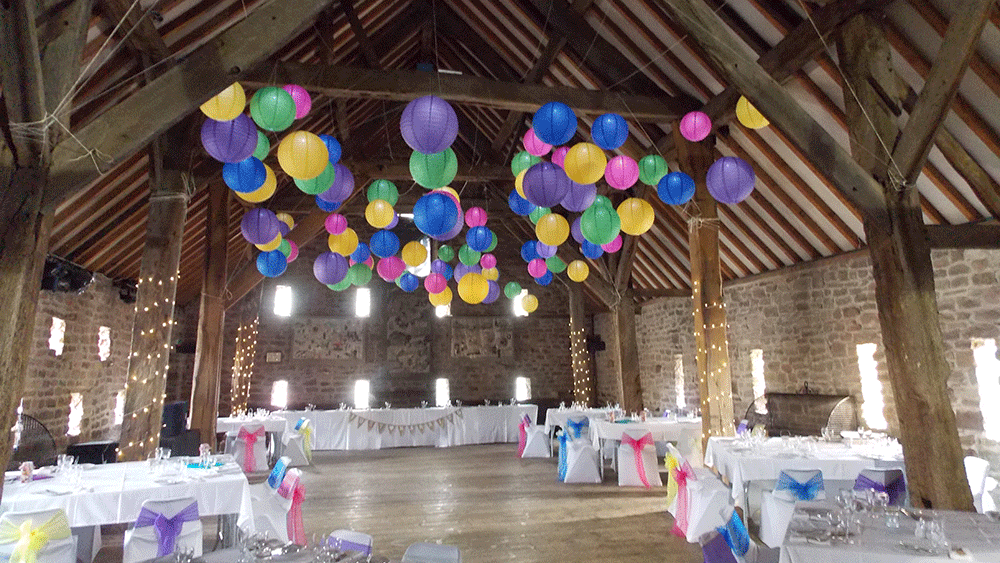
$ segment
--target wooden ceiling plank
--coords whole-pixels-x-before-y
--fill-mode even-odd
[[[116,26],[119,22],[123,22],[120,32],[129,34],[124,39],[131,49],[138,54],[145,54],[155,63],[170,57],[172,52],[167,46],[159,32],[153,24],[152,17],[153,6],[146,8],[129,0],[101,0],[101,6],[112,27]]]
[[[376,69],[381,68],[379,57],[373,48],[367,32],[358,17],[354,9],[354,4],[353,0],[341,0],[341,7],[353,32],[355,39],[358,43],[362,58],[369,68]]]

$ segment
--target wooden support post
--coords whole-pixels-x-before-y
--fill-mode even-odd
[[[191,399],[190,429],[199,429],[202,443],[215,444],[216,422],[219,413],[220,385],[223,356],[223,342],[226,302],[225,298],[228,231],[229,190],[224,183],[216,181],[209,186],[208,215],[206,226],[206,248],[204,273],[200,304]]]
[[[708,192],[705,180],[707,171],[714,160],[714,136],[700,143],[690,143],[680,136],[679,127],[674,126],[674,134],[681,168],[696,180],[695,207],[697,214],[690,219],[690,250],[696,358],[703,429],[703,448],[710,436],[733,436],[734,410],[732,400],[731,377],[726,329],[727,323],[723,293],[719,245],[719,227],[716,201]]]
[[[627,412],[637,412],[643,409],[641,381],[638,358],[638,348],[636,332],[636,303],[632,289],[622,291],[621,300],[613,310],[614,318],[614,325],[617,333],[618,355],[622,395],[621,406]]]
[[[581,284],[570,281],[568,285],[570,347],[571,361],[573,369],[573,390],[574,402],[593,405],[596,397],[591,365],[590,353],[586,345],[586,338],[588,331],[584,306],[584,297]]]
[[[124,409],[124,418],[121,431],[119,460],[124,461],[144,460],[158,446],[168,365],[180,253],[187,207],[189,178],[181,170],[182,158],[176,148],[187,141],[187,122],[182,122],[154,143],[155,183],[151,191],[145,243],[140,270]]]

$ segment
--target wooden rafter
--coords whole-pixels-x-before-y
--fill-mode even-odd
[[[154,63],[165,59],[171,56],[171,52],[153,23],[152,14],[155,5],[145,8],[138,4],[133,4],[132,0],[101,0],[101,6],[111,25],[114,26],[123,21],[120,32],[131,49],[138,54],[148,56]]]

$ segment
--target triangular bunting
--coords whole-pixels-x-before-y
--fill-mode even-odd
[[[380,434],[384,432],[386,428],[387,425],[383,423],[379,423],[378,426],[378,430]]]
[[[376,423],[375,421],[368,421],[368,430],[370,431],[375,427]]]

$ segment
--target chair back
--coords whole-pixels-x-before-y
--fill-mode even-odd
[[[585,433],[589,437],[589,418],[585,416],[575,416],[567,418],[565,430],[569,433],[569,439],[576,439],[583,438]]]
[[[752,543],[747,529],[742,520],[739,514],[731,505],[722,510],[720,514],[726,523],[717,529],[720,534],[731,551],[733,556],[737,558],[741,558],[745,557]]]
[[[461,563],[461,555],[458,547],[429,543],[414,543],[409,546],[404,553],[401,563]]]
[[[799,470],[787,469],[779,472],[777,483],[774,490],[774,496],[779,499],[791,502],[799,500],[814,500],[826,498],[822,470]]]
[[[123,561],[127,563],[165,556],[176,552],[178,548],[200,555],[202,550],[202,528],[196,499],[192,497],[144,501],[133,527],[126,534],[123,552]]]
[[[966,456],[964,459],[964,464],[968,480],[973,497],[982,495],[985,488],[986,479],[991,464],[987,460],[973,456]]]
[[[899,469],[890,469],[870,468],[861,471],[855,481],[854,490],[872,490],[887,493],[890,505],[900,505],[904,499],[906,492],[905,479],[903,471]]]
[[[267,484],[271,489],[276,490],[278,489],[285,477],[286,471],[287,471],[292,460],[287,456],[283,456],[278,459],[267,480]]]
[[[266,433],[262,423],[250,423],[241,426],[236,437],[233,454],[236,460],[246,472],[250,473],[267,470]]]
[[[332,532],[327,541],[328,544],[335,547],[341,551],[353,551],[367,555],[371,555],[373,546],[373,538],[369,535],[358,531],[338,529]]]
[[[305,425],[309,423],[309,421],[306,417],[301,417],[296,423],[294,426],[294,430],[299,430]]]
[[[297,469],[289,469],[286,473],[284,479],[277,492],[279,496],[291,501],[287,519],[287,529],[289,540],[298,545],[305,545],[306,541],[301,509],[305,496],[305,489],[301,481],[301,471]]]
[[[9,512],[0,516],[0,558],[14,562],[35,560],[39,563],[75,563],[76,557],[75,543],[71,533],[65,511],[60,508],[26,512]]]

